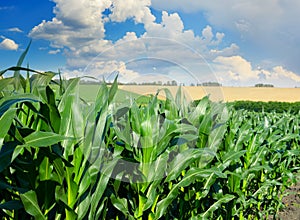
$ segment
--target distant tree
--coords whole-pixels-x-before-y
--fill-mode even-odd
[[[223,85],[217,82],[205,82],[201,84],[203,85],[201,86],[221,86]]]
[[[267,84],[259,83],[254,85],[256,86],[254,87],[273,87],[275,86],[271,84]]]

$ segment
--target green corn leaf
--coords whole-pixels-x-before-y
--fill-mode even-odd
[[[24,152],[24,148],[27,147],[23,145],[20,145],[16,146],[16,147],[13,152],[12,159],[11,157],[11,162],[13,162],[17,157],[17,156],[23,152]]]
[[[9,130],[13,120],[16,113],[16,109],[10,109],[6,111],[5,111],[3,115],[0,118],[0,123],[1,127],[0,132],[0,152],[1,150],[5,136],[7,135],[7,133]]]
[[[70,139],[61,135],[50,132],[36,131],[24,138],[25,144],[25,145],[35,147],[43,147],[50,146],[57,143],[67,139]]]
[[[97,208],[101,199],[106,188],[111,175],[116,164],[118,160],[118,158],[116,158],[106,163],[101,170],[98,170],[99,173],[100,171],[100,177],[97,183],[95,191],[91,196],[91,207],[89,215],[90,220],[91,219],[97,219],[100,217],[95,215],[97,211]]]
[[[175,102],[177,106],[181,106],[183,99],[182,88],[180,85],[176,93],[175,98]]]
[[[0,173],[11,164],[12,160],[13,153],[15,149],[17,143],[13,142],[7,142],[9,143],[5,143],[0,150]]]
[[[20,197],[23,204],[27,213],[31,215],[36,219],[40,220],[41,219],[46,219],[41,210],[40,209],[39,204],[38,206],[37,196],[35,192],[31,190],[23,194],[20,194]]]
[[[188,116],[188,121],[192,123],[192,124],[196,126],[199,122],[199,118],[204,115],[208,107],[209,103],[209,99],[207,96],[202,99],[201,100],[196,107]]]
[[[77,208],[78,219],[85,219],[85,216],[88,215],[89,207],[90,209],[91,199],[92,199],[90,195],[89,195],[85,197],[79,204]]]
[[[67,207],[68,205],[67,206],[68,202],[68,198],[65,190],[63,185],[59,185],[55,187],[55,199],[61,203],[65,204],[63,205]]]
[[[209,177],[211,175],[220,175],[220,177],[224,177],[224,174],[221,173],[219,169],[215,168],[211,169],[205,169],[197,168],[199,169],[191,168],[184,176],[182,180],[173,186],[172,188],[166,197],[157,203],[157,206],[155,212],[155,219],[158,219],[162,217],[170,204],[176,198],[179,193],[179,188],[182,187],[186,187],[190,185],[197,180],[205,179]]]
[[[168,153],[164,153],[156,158],[155,161],[149,164],[149,170],[151,171],[146,178],[147,178],[147,182],[152,182],[158,180],[160,180],[165,177],[167,167],[168,157]]]
[[[62,209],[64,209],[65,213],[65,218],[66,220],[70,220],[77,219],[77,214],[69,205],[68,207],[67,200],[67,196],[66,196],[64,191],[63,190],[56,187],[55,195],[57,203],[60,207]]]
[[[78,191],[78,197],[82,196],[87,190],[91,185],[91,177],[89,173],[90,172],[86,172],[83,177],[80,183]]]
[[[18,95],[1,99],[0,100],[0,117],[12,106],[17,103],[22,102],[27,102],[25,101],[32,102],[39,102],[40,100],[39,98],[31,94],[25,94],[23,95]]]
[[[14,87],[17,91],[21,88],[19,87],[23,88],[23,89],[25,93],[26,87],[26,81],[22,75],[20,73],[21,67],[26,55],[27,55],[29,48],[31,44],[31,40],[30,42],[25,50],[21,55],[18,61],[16,66],[16,70],[14,72]]]
[[[47,86],[46,88],[47,100],[48,101],[47,103],[50,110],[50,121],[52,126],[54,130],[54,132],[59,133],[61,117],[56,104],[55,96],[54,91],[49,87],[51,86]]]
[[[44,158],[39,167],[39,176],[41,181],[50,180],[51,176],[51,171],[49,158],[45,157]]]
[[[68,188],[67,189],[68,202],[68,206],[71,208],[73,208],[77,200],[78,188],[79,188],[78,186],[73,179],[72,175],[73,167],[71,167],[66,168],[66,179]]]
[[[239,160],[241,156],[243,156],[246,152],[246,150],[240,150],[242,151],[234,152],[235,153],[230,152],[226,153],[222,158],[222,163],[218,166],[222,169],[220,170],[223,170],[230,165],[233,161],[238,160]]]
[[[9,78],[4,78],[0,80],[0,92],[4,90],[8,86],[13,83],[14,79],[15,78],[11,77]]]
[[[157,204],[158,200],[160,194],[156,191],[158,191],[157,189],[161,183],[161,179],[157,178],[157,180],[152,182],[151,183],[147,189],[147,193],[146,196],[147,200],[144,205],[143,210],[144,211],[148,210],[150,207],[153,213]]]
[[[273,169],[268,165],[259,165],[261,166],[255,165],[257,166],[252,166],[244,171],[243,172],[241,175],[242,180],[243,179],[246,179],[250,174],[250,173],[254,172],[263,171],[270,171]]]
[[[64,171],[64,164],[61,158],[58,158],[53,161],[53,165],[55,169],[57,175],[57,179],[60,184],[62,184],[63,181],[65,176]]]
[[[178,118],[178,113],[179,115],[178,109],[179,111],[179,106],[177,106],[173,97],[170,91],[171,90],[166,89],[162,89],[164,92],[166,96],[165,105],[165,115],[167,119],[173,120],[177,118]]]
[[[109,94],[109,90],[106,84],[107,83],[102,83],[99,88],[95,102],[95,110],[94,108],[95,112],[93,113],[95,113],[94,117],[96,117],[97,112],[104,106],[108,104]]]
[[[203,148],[208,146],[208,138],[212,129],[212,122],[213,124],[212,118],[210,114],[207,114],[202,120],[199,126],[199,133],[198,144],[197,142],[198,147]]]
[[[169,163],[169,167],[165,181],[168,182],[178,177],[184,169],[185,169],[195,161],[201,158],[206,159],[215,157],[215,153],[208,149],[189,149],[180,153]]]
[[[114,206],[126,216],[129,214],[128,205],[128,203],[126,199],[124,198],[116,198],[116,196],[112,194],[110,198],[111,201]]]
[[[24,71],[31,72],[39,74],[44,74],[44,73],[28,68],[16,66],[14,66],[9,68],[8,68],[4,70],[0,71],[0,76],[2,76],[5,72],[12,71]],[[13,76],[12,79],[15,79]]]
[[[212,130],[209,135],[208,142],[208,147],[215,152],[218,150],[219,146],[220,145],[222,140],[223,140],[226,129],[226,125],[224,124],[219,124],[219,126],[213,129]]]
[[[67,88],[62,97],[58,107],[59,112],[61,117],[59,134],[70,137],[78,138],[78,140],[82,138],[84,133],[83,110],[79,97],[79,77],[71,80]],[[65,149],[64,154],[65,158],[74,152],[74,139],[66,139],[62,143],[62,147],[63,145]]]
[[[42,72],[44,73],[33,74],[35,75],[31,76],[30,81],[31,85],[31,89],[32,91],[39,88],[43,88],[47,86],[48,86],[52,79],[52,78],[57,74],[53,72]]]
[[[223,203],[227,203],[235,198],[235,196],[228,194],[224,195],[219,200],[209,207],[209,209],[205,211],[205,212],[198,216],[200,220],[201,219],[210,219],[211,214],[220,207]]]
[[[30,47],[32,41],[31,40],[23,53],[22,53],[17,63],[17,67],[21,67],[24,60],[27,54]]]
[[[115,97],[115,95],[118,89],[117,76],[114,80],[114,81],[109,91],[108,99],[108,103],[111,103],[112,102],[114,97]]]

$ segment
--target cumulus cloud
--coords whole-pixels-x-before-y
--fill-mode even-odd
[[[102,17],[102,12],[111,5],[111,0],[104,0],[100,1],[96,0],[83,0],[79,1],[65,0],[53,0],[56,4],[54,11],[55,17],[50,21],[43,21],[32,29],[29,34],[30,37],[38,39],[46,39],[52,41],[52,44],[58,46],[65,46],[71,48],[75,48],[79,46],[87,45],[91,43],[96,39],[100,39],[104,37],[105,30],[104,27],[104,21]]]
[[[300,54],[298,47],[300,43],[300,35],[299,22],[297,18],[300,12],[300,1],[296,0],[290,0],[278,1],[268,0],[264,1],[254,0],[250,1],[246,0],[234,1],[236,0],[228,0],[225,5],[222,0],[208,1],[200,1],[188,0],[184,1],[178,0],[152,0],[152,7],[159,9],[181,11],[188,13],[198,12],[204,14],[211,26],[228,30],[235,35],[240,37],[245,47],[251,47],[253,51],[259,51],[260,54],[265,54],[266,57],[270,56],[274,57],[276,61],[295,69],[300,69],[300,63],[297,61]]]
[[[19,46],[14,40],[8,38],[4,38],[0,44],[0,49],[7,50],[17,50]]]
[[[73,7],[72,11],[76,14],[78,6],[71,6],[56,0],[57,4],[54,10],[56,16],[50,21],[44,21],[30,31],[30,36],[37,38],[47,39],[51,41],[51,47],[57,48],[48,53],[53,54],[57,53],[62,50],[61,46],[65,47],[64,53],[67,57],[67,66],[65,70],[69,74],[79,75],[79,71],[101,78],[101,75],[107,75],[109,71],[114,72],[119,72],[119,80],[128,80],[128,78],[137,77],[137,73],[144,75],[152,72],[153,68],[149,63],[155,65],[159,62],[159,70],[173,78],[179,71],[173,66],[188,66],[188,70],[182,71],[195,73],[204,68],[199,66],[205,63],[205,54],[209,51],[208,46],[217,45],[221,43],[224,36],[224,33],[214,33],[213,29],[209,26],[205,27],[201,36],[196,36],[192,30],[185,30],[183,22],[177,13],[162,12],[162,21],[157,23],[149,8],[150,1],[141,1],[137,4],[129,1],[125,4],[120,1],[114,1],[107,3],[100,11],[102,12],[106,7],[112,11],[108,18],[112,21],[123,21],[132,17],[136,23],[142,22],[145,28],[145,32],[141,37],[137,37],[136,33],[132,32],[127,32],[124,37],[114,43],[104,39],[104,30],[102,35],[92,35],[95,25],[94,21],[82,21],[75,16],[69,14],[67,8]],[[98,21],[102,25],[107,21],[107,17],[102,17]],[[97,10],[92,11],[88,11],[89,17],[93,17],[94,13],[99,14]],[[136,8],[128,7],[128,4],[134,4]],[[87,3],[82,0],[81,4]],[[196,61],[197,65],[193,65]]]
[[[222,57],[227,57],[232,56],[238,54],[239,50],[239,46],[234,43],[231,44],[231,45],[227,47],[222,49],[222,50],[215,49],[211,49],[210,51],[210,55],[213,57],[224,56]]]
[[[229,79],[230,80],[246,82],[252,79],[257,79],[257,74],[258,72],[253,70],[252,67],[251,63],[246,60],[240,56],[235,56],[227,57],[219,56],[213,61],[218,64],[216,67],[218,75],[219,75],[225,79]]]
[[[122,1],[118,1],[114,0],[116,1],[112,1],[112,5],[111,9],[112,13],[109,18],[113,21],[122,22],[128,20],[126,19],[132,18],[138,23],[143,23],[146,25],[154,21],[155,19],[150,10],[149,7],[151,4],[151,0],[141,0],[137,1],[133,0]]]
[[[99,78],[108,77],[112,73],[118,73],[121,79],[126,81],[149,74],[154,71],[166,74],[168,78],[176,77],[182,81],[189,74],[189,79],[213,80],[212,64],[218,77],[223,83],[241,83],[245,84],[263,79],[268,80],[285,79],[281,82],[298,82],[298,76],[292,72],[279,65],[266,69],[255,69],[251,63],[240,55],[240,46],[233,42],[225,42],[226,37],[225,33],[217,32],[216,28],[226,29],[239,34],[248,42],[260,42],[264,39],[272,39],[271,36],[282,36],[281,32],[290,31],[294,33],[292,28],[295,21],[291,19],[289,25],[281,20],[288,21],[287,11],[290,7],[288,3],[268,0],[263,2],[242,0],[238,1],[229,0],[225,5],[219,0],[213,2],[189,0],[185,1],[175,0],[170,1],[144,0],[137,1],[131,0],[126,1],[110,0],[81,0],[75,2],[71,0],[54,0],[56,5],[53,11],[55,15],[50,21],[43,21],[32,29],[28,36],[38,39],[45,39],[51,42],[50,47],[55,48],[48,53],[54,54],[63,51],[67,59],[66,72],[71,75],[89,74]],[[105,22],[123,22],[131,18],[136,23],[143,24],[145,32],[138,37],[135,32],[128,32],[120,39],[115,42],[105,39]],[[186,29],[179,13],[168,13],[168,9],[185,11],[186,13],[198,11],[204,12],[209,22],[198,35],[191,29]],[[151,12],[150,7],[163,9],[161,22],[157,22],[155,17]],[[292,39],[298,43],[297,35],[285,35],[285,41]],[[267,44],[272,45],[273,40],[264,40]],[[102,14],[105,10],[109,11],[108,15]],[[290,13],[295,14],[295,8]],[[276,51],[281,44],[277,44]],[[287,19],[281,19],[286,15]]]
[[[188,0],[184,1],[178,0],[166,0],[162,1],[158,0],[152,0],[152,7],[166,10],[170,10],[183,11],[187,13],[198,12],[205,12],[206,16],[212,24],[219,25],[225,27],[236,28],[236,24],[240,24],[243,26],[248,26],[255,23],[261,26],[267,23],[272,26],[276,25],[276,22],[280,20],[284,14],[288,14],[288,9],[292,9],[292,7],[299,6],[299,4],[297,0],[283,2],[268,0],[262,2],[258,0],[251,1],[243,0],[239,1],[231,0],[226,1],[226,4],[221,4],[224,2],[221,0],[209,1],[198,1]]]
[[[212,27],[208,25],[202,30],[202,36],[195,35],[194,31],[190,29],[185,30],[184,24],[180,17],[178,13],[169,13],[165,11],[162,11],[162,19],[161,23],[157,23],[153,22],[154,23],[149,24],[145,27],[146,31],[143,37],[158,37],[170,39],[174,40],[187,45],[194,49],[205,57],[208,53],[210,46],[217,46],[222,43],[223,37],[226,35],[223,33],[213,33]],[[168,50],[172,52],[172,49]],[[160,44],[157,45],[160,46]]]
[[[163,1],[157,0],[152,0],[152,7],[157,8],[162,8],[166,10],[170,10],[185,11],[186,13],[199,12],[203,12],[208,20],[212,25],[240,32],[240,34],[247,33],[245,36],[249,39],[258,40],[265,36],[271,36],[277,33],[278,35],[283,30],[289,29],[288,30],[299,36],[298,22],[296,16],[300,11],[300,4],[298,0],[284,1],[277,1],[267,0],[262,2],[258,0],[249,1],[245,0],[238,1],[232,0],[228,0],[224,5],[222,0],[210,1],[197,1],[189,0],[185,1],[175,0],[167,0]],[[292,27],[296,28],[293,31]]]
[[[275,86],[284,87],[288,87],[298,85],[300,84],[300,76],[288,70],[281,66],[276,66],[270,69],[256,68],[247,60],[240,56],[236,56],[226,57],[220,56],[214,59],[214,66],[216,75],[220,82],[224,85],[252,86],[258,82],[274,84]]]

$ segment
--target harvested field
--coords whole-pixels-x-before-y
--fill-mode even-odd
[[[186,86],[182,88],[185,94],[188,99],[197,100],[210,93],[211,100],[218,101],[222,100],[227,102],[240,100],[259,101],[270,101],[293,102],[300,101],[300,88],[275,88],[241,87],[198,87]],[[175,95],[177,90],[178,90],[178,86],[159,86],[137,85],[121,85],[120,89],[144,95],[149,94],[155,94],[159,89],[166,88],[170,90],[173,95]],[[164,98],[164,93],[160,92],[160,97]]]

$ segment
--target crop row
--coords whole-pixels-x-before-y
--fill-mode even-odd
[[[14,71],[14,76],[5,78],[0,81],[0,214],[5,219],[195,219],[260,219],[275,216],[283,206],[281,201],[286,189],[297,181],[296,177],[299,167],[299,114],[283,113],[257,113],[244,110],[234,110],[224,104],[211,102],[206,96],[197,104],[187,103],[179,89],[175,99],[168,90],[157,91],[165,93],[166,100],[162,101],[155,96],[151,97],[147,103],[140,103],[135,100],[127,100],[123,103],[115,102],[114,98],[118,90],[116,81],[109,87],[104,83],[100,85],[97,97],[93,103],[87,103],[79,97],[79,79],[53,81],[54,73],[39,73],[29,76],[29,69],[18,66],[1,72],[0,76],[8,70]],[[20,75],[20,70],[28,71],[27,78]]]
[[[236,101],[231,103],[234,108],[234,109],[238,110],[241,109],[245,109],[250,111],[259,112],[274,112],[278,113],[289,112],[293,114],[298,114],[300,111],[300,102],[295,102],[291,103],[285,102],[276,102],[272,101],[268,102],[254,101]]]

